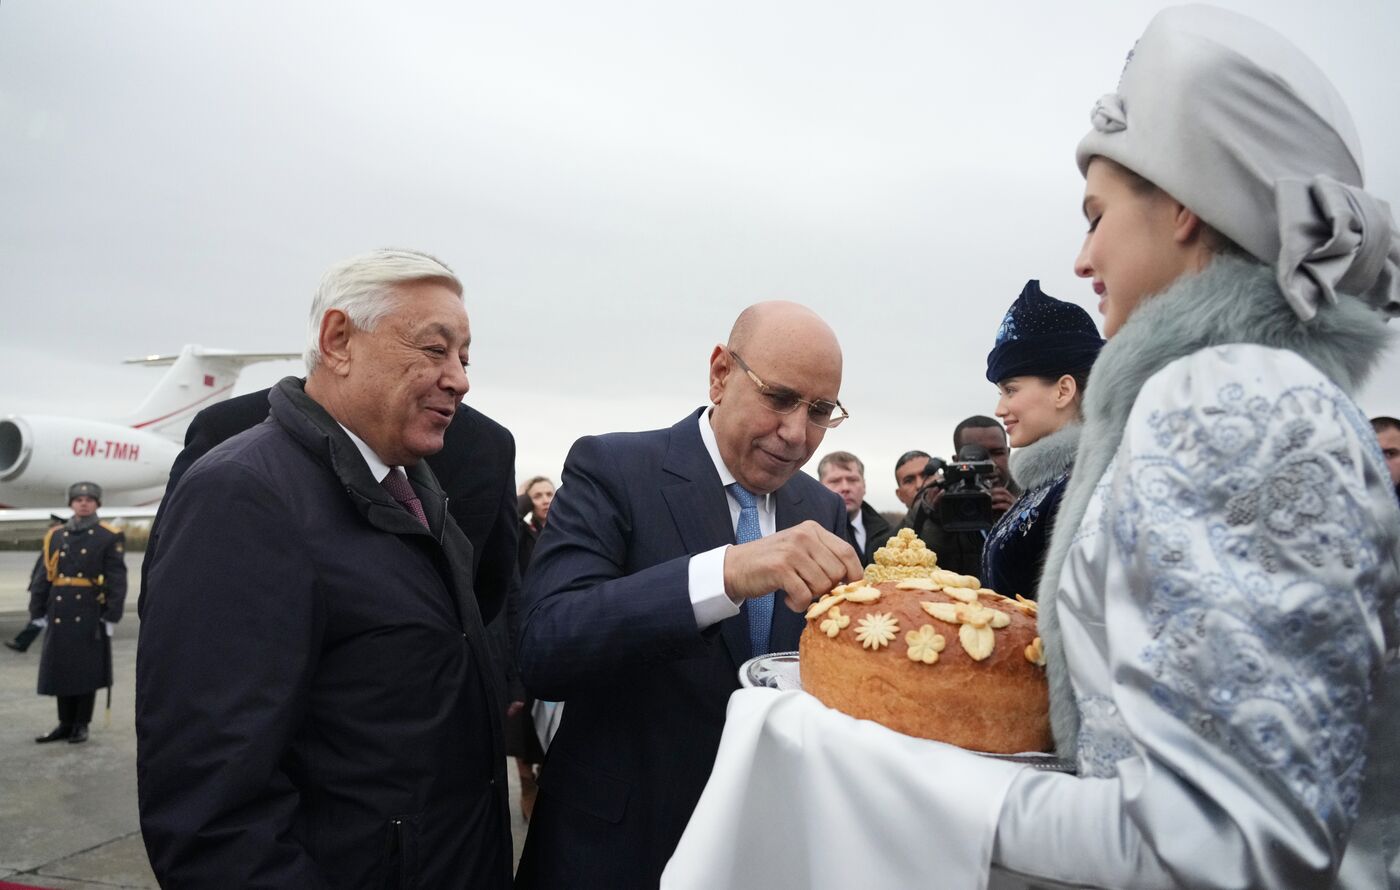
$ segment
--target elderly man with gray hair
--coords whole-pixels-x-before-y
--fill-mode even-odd
[[[390,249],[349,260],[328,272],[313,303],[307,379],[287,377],[269,392],[270,420],[231,438],[194,463],[166,499],[160,549],[144,595],[137,673],[138,784],[143,835],[156,875],[164,886],[268,887],[509,886],[511,861],[499,694],[493,683],[483,624],[499,603],[479,604],[473,585],[472,545],[446,509],[446,496],[423,459],[437,451],[466,391],[470,329],[459,280],[446,266],[425,254]]]

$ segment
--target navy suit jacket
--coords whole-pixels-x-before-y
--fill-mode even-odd
[[[538,698],[566,701],[562,723],[548,751],[540,780],[540,791],[516,880],[516,887],[655,888],[708,779],[718,749],[729,695],[738,687],[737,669],[751,655],[745,613],[698,631],[689,593],[689,557],[736,541],[726,493],[700,437],[697,411],[669,429],[583,438],[573,446],[525,583],[523,625],[518,659],[526,685]],[[840,498],[800,472],[776,492],[776,525],[781,530],[811,519],[841,537],[846,533],[845,508]],[[781,592],[773,610],[772,645],[775,651],[796,649],[804,618],[783,605]]]

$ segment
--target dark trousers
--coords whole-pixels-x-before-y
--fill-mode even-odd
[[[68,696],[57,696],[58,715],[60,724],[71,726],[80,724],[85,726],[91,722],[96,696],[96,691],[84,694]]]

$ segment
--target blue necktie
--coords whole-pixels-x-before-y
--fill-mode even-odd
[[[760,597],[746,600],[743,607],[747,614],[752,656],[757,656],[769,653],[770,631],[774,597],[772,592]],[[741,507],[736,533],[736,542],[741,544],[759,540],[762,536],[757,507],[757,497],[736,483],[726,487]]]

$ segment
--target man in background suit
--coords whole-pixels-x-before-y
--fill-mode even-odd
[[[888,521],[874,508],[863,500],[866,490],[863,462],[855,455],[846,451],[835,451],[824,456],[818,465],[818,479],[826,487],[840,496],[845,504],[848,515],[847,537],[866,565],[873,564],[875,551],[882,548],[895,531]]]
[[[697,410],[669,429],[588,437],[574,443],[536,551],[525,591],[520,660],[525,683],[539,698],[567,701],[561,725],[545,757],[538,799],[517,876],[517,888],[596,887],[655,888],[708,779],[717,752],[729,696],[738,686],[737,668],[754,654],[796,649],[807,604],[841,582],[861,577],[861,564],[845,538],[846,512],[840,499],[799,470],[845,413],[838,401],[842,358],[835,334],[814,312],[795,303],[773,302],[749,307],[737,319],[727,344],[715,345],[709,364],[709,409]]]

